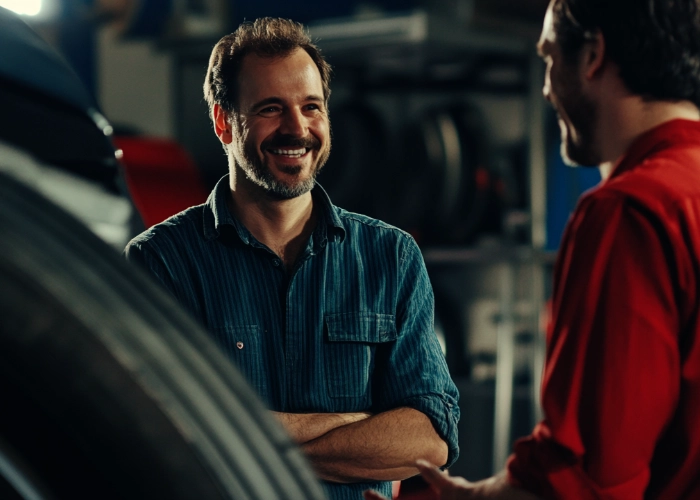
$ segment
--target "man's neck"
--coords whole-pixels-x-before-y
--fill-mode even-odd
[[[231,197],[229,201],[229,208],[236,218],[241,221],[254,237],[273,251],[282,259],[289,271],[305,246],[316,224],[316,216],[313,207],[313,200],[310,192],[292,199],[283,200],[275,199],[249,181],[241,171],[238,176],[231,175]]]
[[[700,112],[696,106],[688,101],[644,101],[641,97],[634,95],[619,96],[615,102],[604,104],[599,108],[601,112],[599,122],[598,136],[600,139],[602,158],[605,163],[615,164],[637,138],[663,123],[676,119],[700,120]]]

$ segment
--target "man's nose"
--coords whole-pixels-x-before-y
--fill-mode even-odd
[[[308,126],[307,119],[301,111],[297,109],[288,109],[283,115],[279,132],[285,135],[289,135],[297,137],[306,137]]]

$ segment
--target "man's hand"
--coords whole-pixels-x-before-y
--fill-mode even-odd
[[[422,476],[431,487],[436,494],[435,499],[446,500],[461,500],[474,498],[471,494],[474,484],[461,477],[453,477],[424,460],[417,460],[416,465]],[[364,500],[389,500],[372,490],[368,490],[364,492]]]
[[[441,500],[468,500],[472,499],[495,500],[537,500],[537,497],[523,490],[512,487],[507,483],[504,472],[490,478],[477,482],[470,482],[463,478],[451,476],[424,460],[419,460],[415,463],[423,478],[431,487],[437,496],[435,498]],[[372,490],[364,491],[364,500],[389,500]]]
[[[443,471],[424,460],[419,460],[415,463],[423,478],[439,496],[440,500],[465,499],[473,498],[472,494],[475,488],[475,483],[472,483],[461,477],[451,476],[447,471]]]

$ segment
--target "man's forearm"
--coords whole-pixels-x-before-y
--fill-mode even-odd
[[[401,480],[414,475],[418,472],[415,463],[418,458],[425,458],[438,465],[444,465],[447,460],[448,452],[447,445],[436,432],[429,418],[424,414],[411,408],[398,408],[337,428],[324,434],[318,438],[305,443],[302,448],[320,477],[325,480],[337,482],[353,482],[366,480],[377,481]]]
[[[317,438],[339,427],[357,422],[367,418],[372,414],[363,412],[351,413],[308,413],[302,414],[278,412],[273,411],[272,413],[284,427],[296,443],[300,445]]]

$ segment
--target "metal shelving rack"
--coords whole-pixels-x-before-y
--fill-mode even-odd
[[[327,20],[310,24],[310,35],[318,41],[325,54],[339,55],[356,60],[364,61],[387,48],[403,50],[408,48],[416,49],[427,55],[431,47],[453,51],[457,50],[478,51],[523,55],[532,50],[527,42],[519,39],[500,36],[477,29],[471,29],[465,25],[445,16],[432,14],[424,10],[417,9],[409,12],[370,19],[345,19]]]

